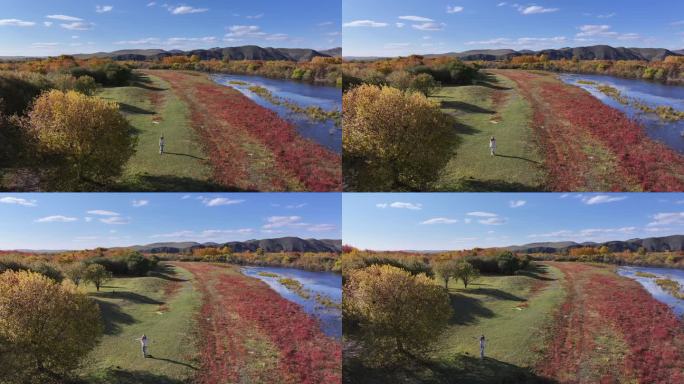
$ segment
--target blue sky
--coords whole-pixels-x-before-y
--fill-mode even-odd
[[[343,194],[343,242],[363,249],[386,250],[450,250],[517,245],[535,242],[562,241],[603,241],[684,234],[684,194],[634,193],[630,194],[477,194]]]
[[[539,0],[532,2],[523,2],[492,0],[343,0],[343,47],[345,56],[390,56],[486,49],[508,48],[515,49],[539,49],[602,44],[633,47],[657,47],[673,49],[684,49],[684,2],[675,0],[613,0]]]
[[[42,56],[66,53],[73,54],[136,48],[189,49],[246,45],[251,44],[262,46],[325,49],[341,46],[340,28],[341,8],[339,1],[301,0],[280,1],[258,0],[223,1],[219,0],[188,0],[184,2],[174,2],[146,0],[32,0],[28,1],[0,0],[0,56]]]
[[[125,246],[174,241],[222,242],[290,236],[306,238],[341,238],[341,196],[336,193],[304,193],[156,194],[0,194],[0,249],[91,249],[95,247]]]

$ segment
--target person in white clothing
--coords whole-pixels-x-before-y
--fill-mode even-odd
[[[496,140],[494,136],[492,136],[489,143],[490,152],[491,156],[496,156],[496,152],[497,146]]]
[[[485,353],[486,340],[484,335],[481,335],[480,339],[479,337],[480,349],[480,358],[483,359],[484,359]]]
[[[143,334],[141,338],[135,340],[140,341],[141,345],[142,353],[144,358],[146,358],[149,356],[148,353],[148,340],[147,336]]]
[[[162,135],[159,140],[159,153],[161,156],[164,152],[165,140],[163,135]]]

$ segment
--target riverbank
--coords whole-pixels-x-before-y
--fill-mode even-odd
[[[300,136],[293,125],[281,119],[276,113],[258,105],[234,89],[214,83],[206,75],[193,72],[148,70],[145,74],[156,76],[169,83],[172,89],[189,108],[191,123],[198,135],[212,166],[214,181],[228,189],[251,191],[335,191],[341,189],[341,160],[339,155],[311,141]]]

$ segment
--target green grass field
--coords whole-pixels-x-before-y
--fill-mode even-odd
[[[380,383],[391,378],[392,382],[411,383],[435,383],[474,384],[497,383],[547,383],[546,379],[538,377],[530,370],[543,355],[543,348],[549,336],[544,331],[553,319],[555,309],[564,301],[563,273],[556,268],[543,265],[513,276],[483,276],[465,289],[460,282],[450,281],[449,292],[454,314],[448,327],[440,337],[428,359],[408,362],[400,368],[384,369],[361,368],[353,372],[359,383]],[[479,358],[479,337],[484,334],[488,341],[484,360]]]
[[[88,356],[81,373],[90,383],[180,383],[192,377],[198,368],[195,335],[195,316],[201,301],[201,293],[193,287],[192,274],[181,268],[167,265],[165,273],[159,273],[152,277],[122,278],[114,278],[97,292],[91,284],[87,288],[90,296],[97,300],[100,306],[105,325],[105,334],[99,344]],[[145,359],[141,355],[140,343],[134,339],[140,338],[143,333],[150,339],[149,352],[153,357]]]
[[[213,190],[217,188],[211,184],[211,166],[190,123],[189,109],[170,88],[169,84],[157,77],[136,73],[137,78],[130,86],[107,88],[102,89],[98,95],[104,99],[118,102],[122,111],[132,125],[138,137],[137,153],[130,159],[122,177],[120,189],[135,191],[168,191]],[[166,147],[164,156],[159,154],[159,137],[164,134]]]
[[[543,159],[534,143],[533,133],[529,125],[531,118],[532,110],[528,102],[518,93],[515,83],[504,77],[488,74],[485,80],[475,85],[442,88],[432,99],[441,103],[443,111],[457,118],[460,142],[453,157],[439,174],[439,178],[435,185],[435,190],[454,191],[533,191],[543,189],[545,177],[542,163]],[[491,156],[489,150],[489,141],[491,136],[496,137],[498,149],[496,158]]]

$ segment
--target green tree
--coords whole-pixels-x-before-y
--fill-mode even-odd
[[[90,96],[94,95],[97,89],[97,84],[94,78],[86,75],[81,77],[77,79],[74,85],[74,90],[85,95]]]
[[[260,247],[256,249],[256,253],[259,257],[263,257],[265,255],[265,251]]]
[[[37,273],[23,271],[19,272],[8,271],[0,275],[0,367],[0,383],[57,383],[70,382],[74,372],[81,364],[82,359],[94,348],[103,332],[99,309],[96,303],[78,290],[74,284],[68,281],[60,283]]]
[[[119,113],[118,104],[71,91],[67,92],[51,91],[42,94],[35,102],[26,122],[28,129],[36,139],[39,151],[50,160],[59,163],[58,174],[53,176],[54,189],[75,190],[87,189],[94,184],[105,185],[111,182],[114,177],[120,175],[125,165],[134,152],[136,141],[132,135],[128,121]]]
[[[423,73],[419,74],[413,78],[411,82],[410,89],[417,91],[423,94],[424,96],[429,97],[439,90],[440,85],[432,76],[428,74]]]
[[[101,286],[112,278],[112,273],[106,270],[104,266],[97,264],[90,264],[86,269],[83,276],[83,281],[91,283],[96,286],[97,291],[99,291]]]
[[[85,275],[87,267],[88,266],[81,262],[75,262],[77,263],[72,263],[63,268],[63,271],[67,278],[68,278],[77,286],[79,286]]]
[[[346,322],[354,324],[361,334],[358,339],[366,349],[365,357],[370,364],[385,365],[396,359],[421,355],[427,352],[447,326],[452,312],[447,292],[436,284],[433,280],[422,274],[415,276],[401,269],[387,265],[375,265],[351,272],[344,287],[343,316]]]
[[[448,291],[448,283],[451,278],[457,278],[456,274],[458,270],[458,262],[455,260],[448,260],[446,261],[439,262],[435,264],[434,269],[437,275],[443,279],[445,287]]]
[[[362,85],[345,92],[343,99],[343,155],[345,179],[350,188],[359,191],[395,191],[426,190],[452,155],[452,149],[456,139],[453,118],[442,112],[437,104],[418,93],[405,93],[395,88]]]
[[[467,289],[467,285],[478,279],[480,275],[478,269],[468,262],[464,260],[461,261],[456,264],[456,270],[454,274],[454,278],[461,280],[463,283],[465,288]]]
[[[497,256],[497,265],[500,272],[506,274],[512,275],[519,269],[519,265],[518,260],[511,251],[507,251],[502,253]]]

